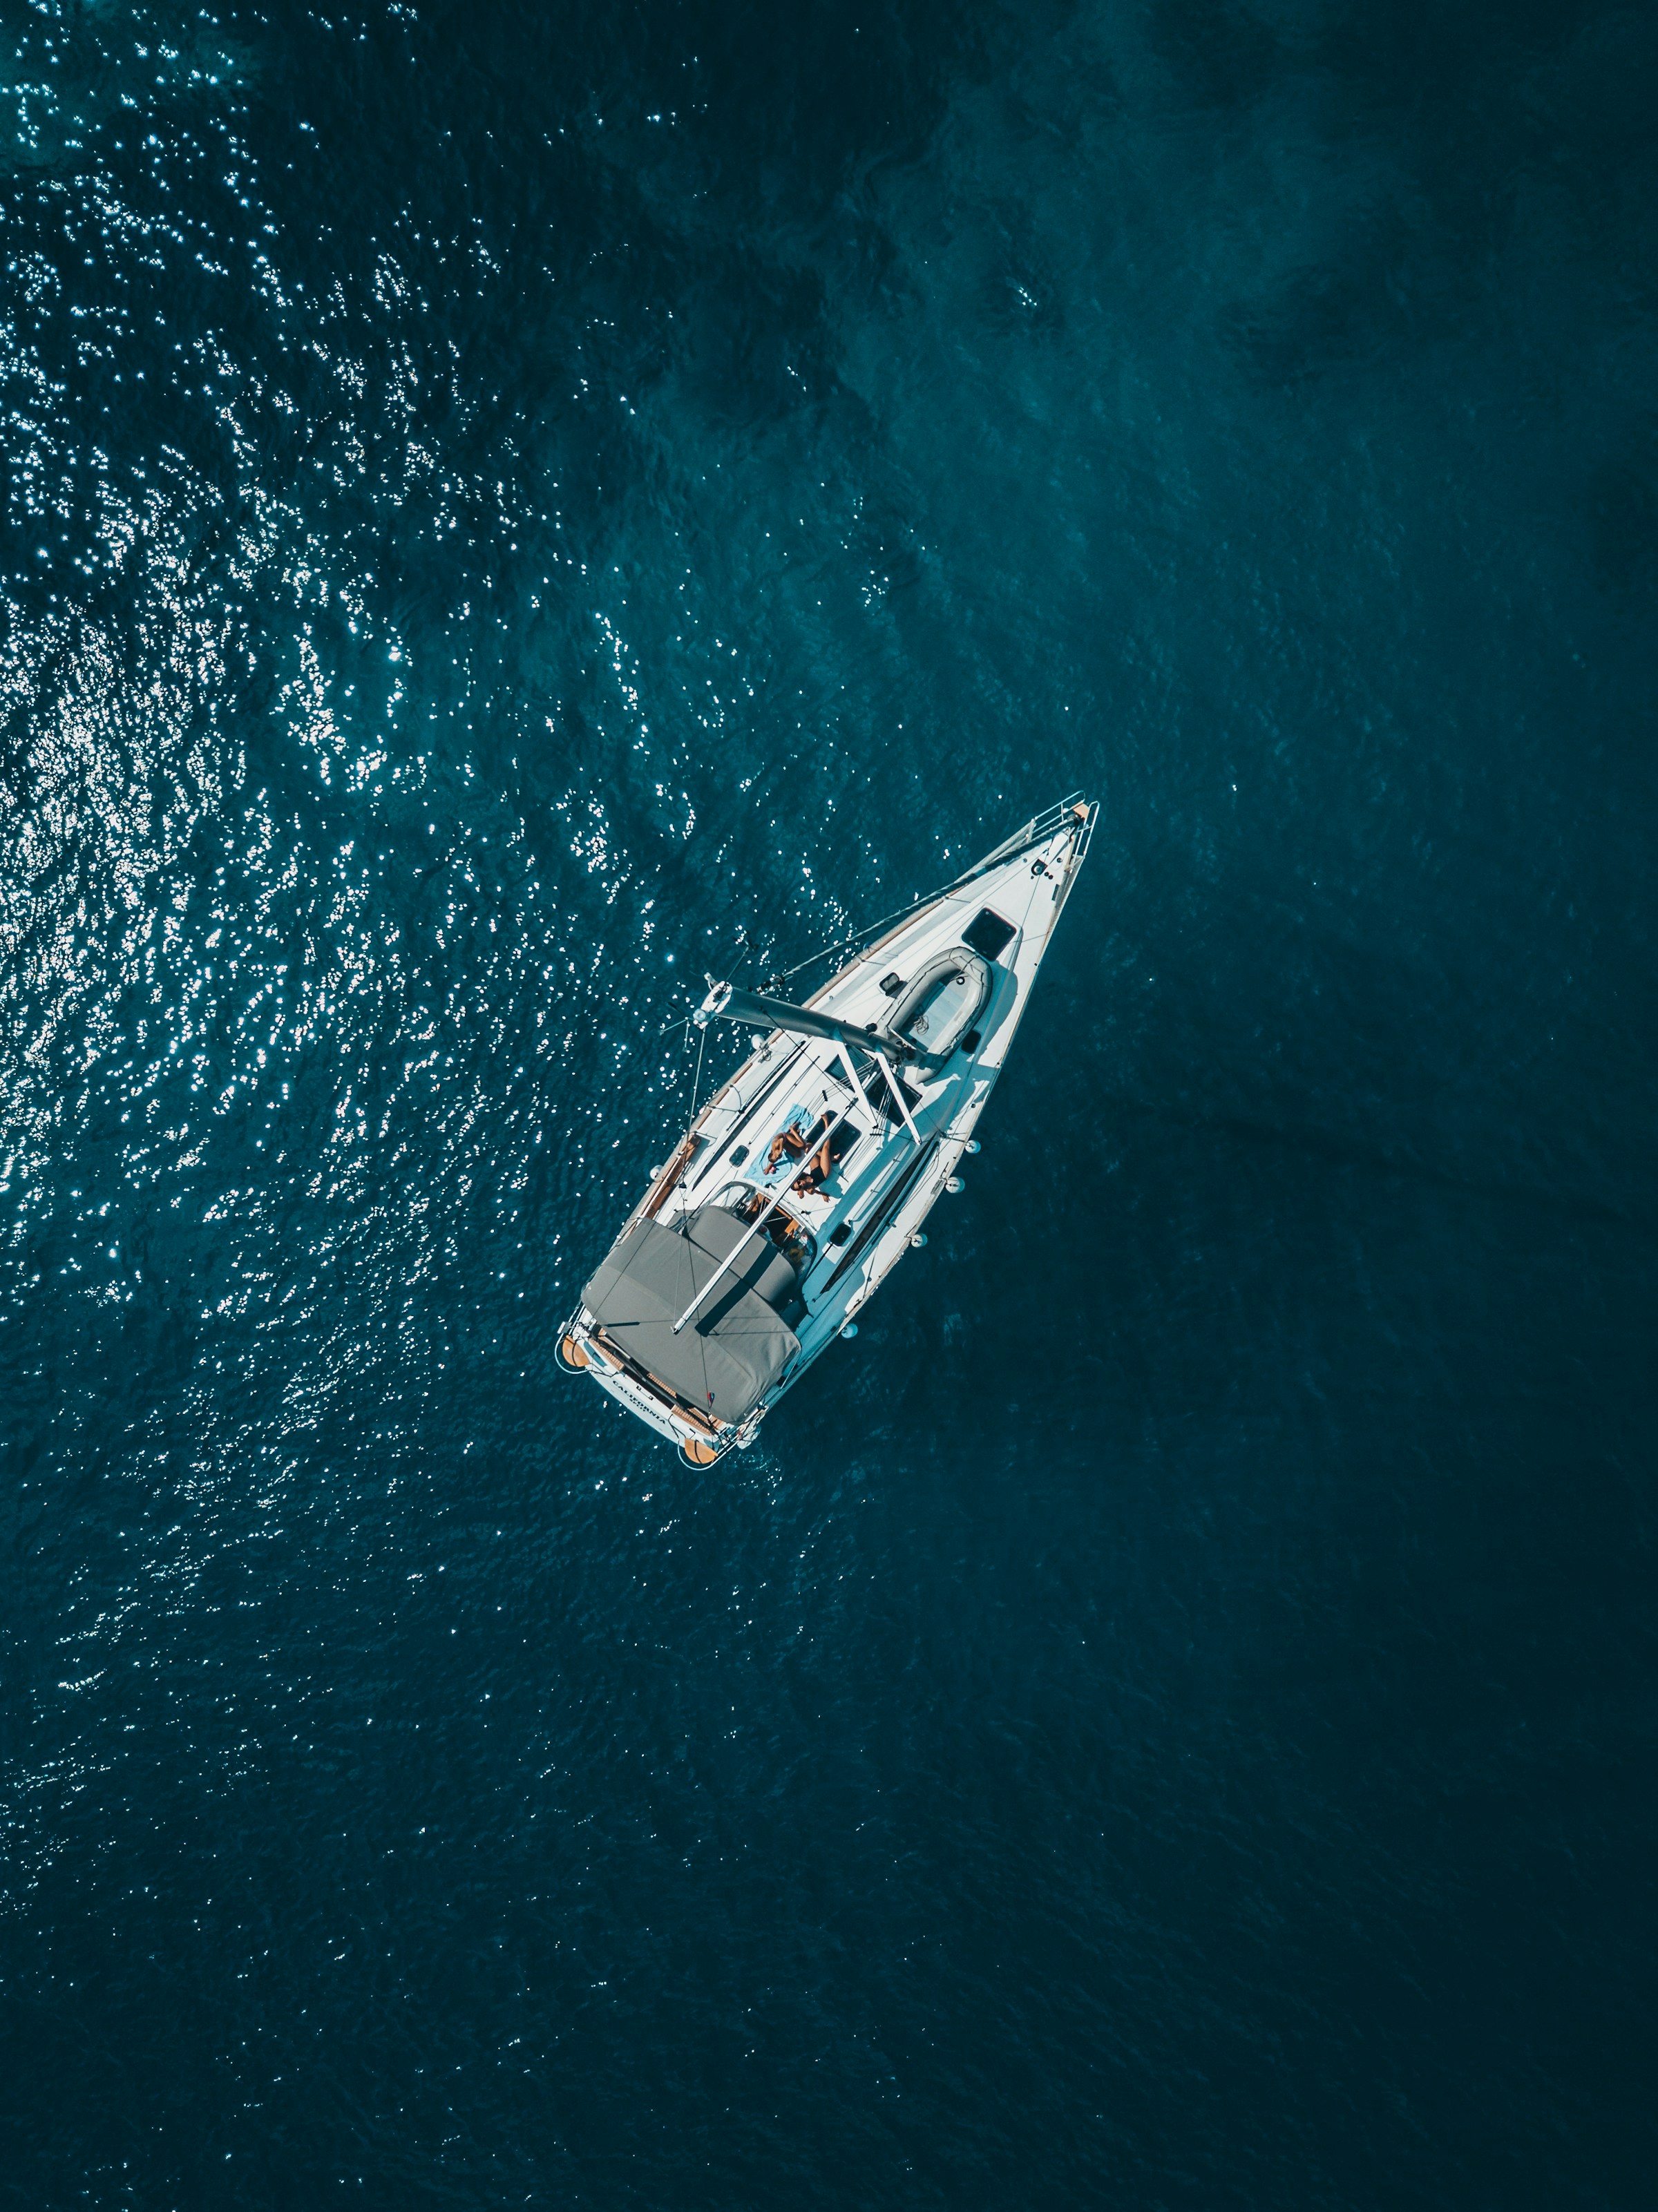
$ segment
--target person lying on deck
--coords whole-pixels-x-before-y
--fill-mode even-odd
[[[827,1135],[803,1172],[792,1184],[793,1191],[809,1196],[817,1189],[840,1160],[856,1141],[858,1132],[852,1124],[843,1121]]]
[[[766,1170],[768,1174],[782,1161],[786,1154],[797,1160],[804,1154],[809,1139],[805,1133],[795,1122],[792,1122],[774,1139],[766,1160]]]

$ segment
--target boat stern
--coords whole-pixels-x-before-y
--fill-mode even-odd
[[[678,1448],[687,1465],[707,1468],[744,1440],[741,1425],[720,1423],[677,1402],[634,1371],[616,1348],[606,1342],[584,1310],[562,1330],[556,1345],[557,1364],[568,1374],[586,1376],[623,1407]]]

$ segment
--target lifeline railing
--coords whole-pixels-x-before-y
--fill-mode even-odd
[[[959,877],[937,890],[924,895],[886,917],[832,943],[786,970],[779,971],[774,980],[783,983],[828,957],[856,949],[910,915],[961,889],[1032,845],[1043,842],[1064,826],[1068,817],[1083,824],[1075,858],[1078,863],[1086,854],[1099,811],[1098,802],[1090,802],[1079,790],[1049,807]]]

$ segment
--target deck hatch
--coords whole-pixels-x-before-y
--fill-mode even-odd
[[[1015,927],[991,908],[981,908],[969,929],[963,934],[963,943],[988,961],[995,961],[1017,933]]]

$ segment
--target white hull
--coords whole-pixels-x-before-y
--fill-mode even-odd
[[[701,1465],[751,1441],[760,1420],[851,1322],[908,1249],[953,1177],[1001,1071],[1060,912],[1087,850],[1097,808],[1074,799],[1038,818],[963,878],[916,908],[859,951],[804,1005],[856,1032],[885,1022],[902,1001],[890,987],[920,975],[979,931],[988,944],[1005,927],[1008,939],[989,963],[988,994],[957,1048],[938,1063],[917,1059],[902,1070],[910,1108],[907,1118],[873,1072],[884,1064],[869,1055],[855,1093],[842,1047],[828,1040],[774,1030],[711,1099],[623,1226],[617,1245],[642,1221],[685,1227],[717,1198],[723,1206],[740,1184],[752,1187],[799,1265],[798,1352],[739,1419],[727,1420],[630,1356],[624,1331],[607,1328],[584,1303],[565,1329],[558,1349],[566,1368],[583,1368],[610,1395]],[[792,1175],[799,1159],[786,1156],[768,1173],[766,1161],[790,1122],[811,1133],[838,1125],[843,1152],[816,1188]]]

